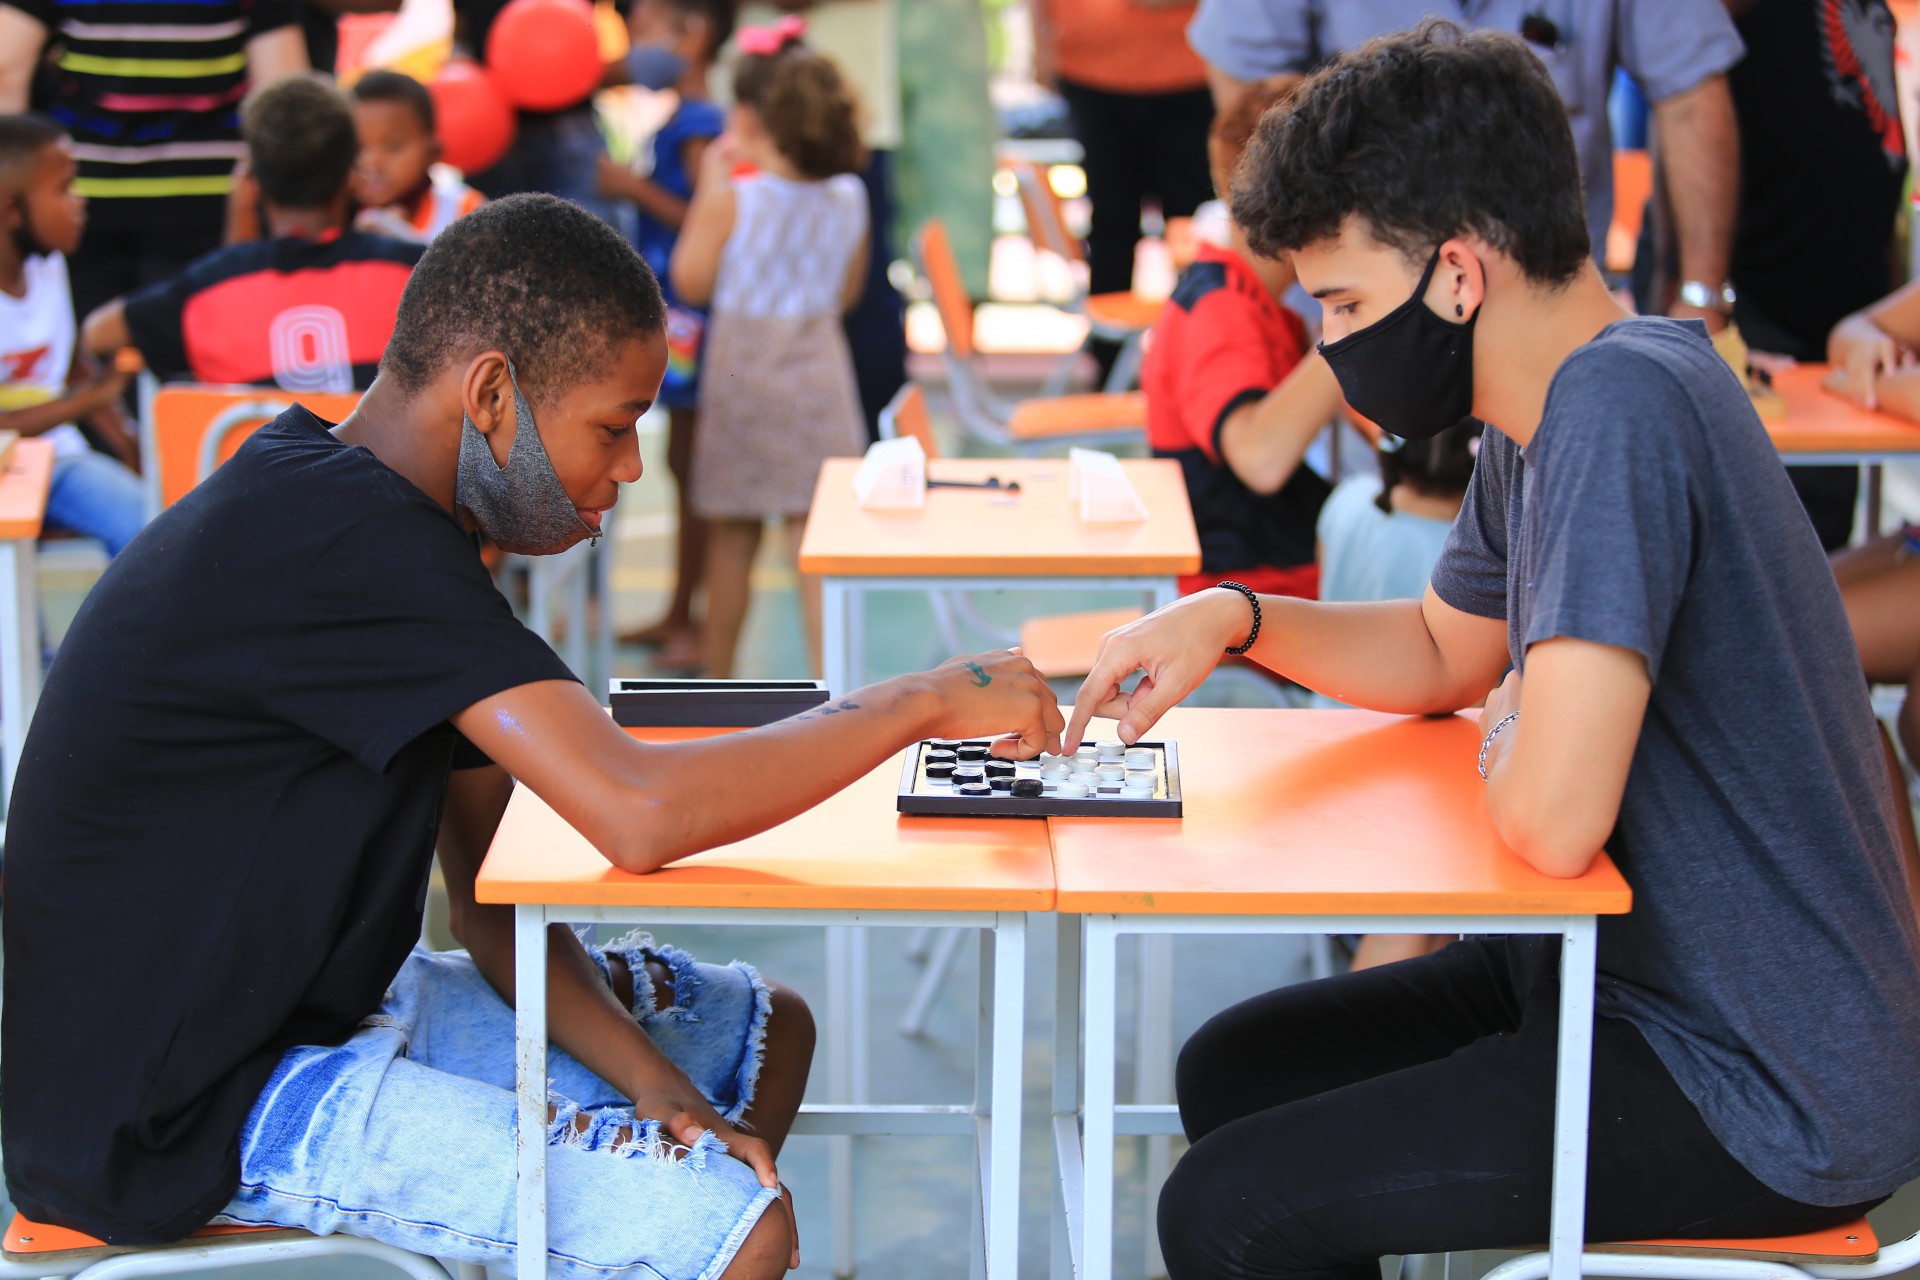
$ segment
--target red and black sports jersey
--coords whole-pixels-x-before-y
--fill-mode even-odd
[[[187,222],[219,222],[235,162],[244,151],[239,131],[237,107],[249,87],[247,45],[254,37],[292,23],[294,6],[286,0],[4,0],[47,27],[47,41],[56,51],[44,109],[72,134],[80,169],[75,188],[92,202],[90,217],[97,226],[121,229]]]
[[[1242,483],[1219,453],[1219,430],[1235,410],[1268,394],[1306,355],[1306,332],[1300,317],[1277,303],[1245,260],[1229,250],[1202,245],[1196,261],[1185,269],[1154,327],[1141,378],[1148,405],[1147,436],[1153,454],[1181,462],[1201,542],[1202,574],[1182,581],[1183,591],[1230,574],[1262,590],[1311,595],[1315,586],[1315,524],[1331,486],[1303,463],[1275,495],[1259,495]],[[1272,570],[1302,570],[1294,573],[1262,574]]]
[[[424,246],[349,230],[316,240],[291,237],[228,246],[199,259],[179,274],[130,295],[124,306],[131,339],[160,379],[185,378],[207,383],[276,385],[292,392],[364,390],[370,384],[393,328],[401,295]]]

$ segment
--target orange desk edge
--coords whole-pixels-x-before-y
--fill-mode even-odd
[[[805,910],[1050,911],[1053,906],[1053,874],[1045,819],[905,817],[895,811],[901,758],[891,755],[873,770],[813,808],[757,836],[702,852],[653,873],[641,876],[614,869],[580,834],[527,788],[517,788],[476,881],[476,899],[488,903]],[[654,728],[629,732],[650,742],[667,743],[716,736],[730,730]]]
[[[1820,386],[1831,370],[1828,365],[1808,363],[1786,368],[1772,375],[1772,388],[1786,401],[1786,416],[1766,426],[1778,450],[1783,454],[1807,453],[1920,454],[1920,426],[1881,412],[1865,410]]]
[[[1200,548],[1179,463],[1162,459],[1125,460],[1121,463],[1149,511],[1146,521],[1089,524],[1078,520],[1066,495],[1069,464],[1063,459],[939,459],[928,467],[934,478],[979,480],[991,475],[1021,481],[1024,490],[1014,504],[985,491],[938,489],[928,492],[926,508],[864,511],[856,505],[852,484],[860,459],[829,458],[821,469],[799,558],[802,572],[833,576],[1074,576],[1175,576],[1200,570]]]
[[[1632,891],[1604,852],[1580,878],[1558,879],[1539,873],[1506,847],[1493,827],[1475,765],[1481,730],[1469,716],[1419,718],[1358,711],[1175,708],[1147,736],[1178,744],[1185,817],[1178,819],[1049,818],[1056,870],[1057,911],[1073,913],[1259,915],[1602,915],[1628,912]]]
[[[20,439],[14,444],[0,478],[0,540],[16,540],[37,538],[41,531],[50,487],[55,448],[52,442],[41,439]]]

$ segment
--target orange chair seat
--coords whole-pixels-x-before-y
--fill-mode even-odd
[[[1132,430],[1144,432],[1147,412],[1145,395],[1138,392],[1110,393],[1096,392],[1026,401],[1017,406],[1006,425],[1009,436],[1017,440],[1031,440]]]
[[[92,1252],[113,1253],[174,1246],[112,1246],[76,1230],[32,1221],[17,1212],[8,1227],[0,1252],[16,1260],[32,1258],[48,1259]],[[291,1229],[266,1226],[215,1225],[202,1228],[180,1244],[199,1242],[215,1237],[258,1235],[264,1233],[300,1234]]]
[[[1869,1220],[1862,1218],[1827,1230],[1792,1236],[1720,1239],[1671,1239],[1589,1245],[1589,1252],[1666,1255],[1684,1257],[1703,1256],[1802,1263],[1865,1264],[1878,1258],[1879,1242]]]
[[[1152,298],[1129,292],[1091,295],[1084,300],[1083,310],[1090,323],[1101,328],[1137,332],[1149,329],[1156,321],[1164,305],[1165,299]]]
[[[1084,676],[1091,670],[1101,639],[1109,632],[1142,617],[1141,609],[1124,607],[1030,619],[1021,626],[1020,647],[1027,658],[1043,676],[1052,679]]]

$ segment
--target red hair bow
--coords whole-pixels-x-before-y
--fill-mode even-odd
[[[807,29],[805,19],[798,15],[788,15],[769,26],[748,27],[741,30],[737,38],[738,47],[744,55],[775,57],[788,46],[803,39]]]

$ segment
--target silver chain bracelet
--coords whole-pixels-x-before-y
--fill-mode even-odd
[[[1488,780],[1487,758],[1491,745],[1496,737],[1519,718],[1519,711],[1515,710],[1502,717],[1485,736],[1478,752],[1478,772],[1483,782]]]

